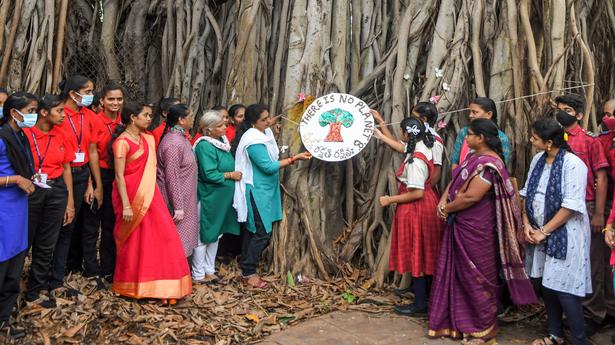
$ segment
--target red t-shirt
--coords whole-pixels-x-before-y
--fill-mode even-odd
[[[225,132],[226,138],[227,138],[229,143],[232,142],[236,135],[236,127],[232,125],[229,124],[226,129],[226,134]]]
[[[568,142],[574,153],[585,163],[588,168],[588,175],[586,195],[586,201],[594,201],[595,199],[596,186],[595,182],[596,172],[600,169],[609,167],[609,165],[605,152],[601,143],[590,135],[578,125],[577,125],[567,133],[569,137]]]
[[[81,107],[78,111],[74,111],[67,107],[64,108],[66,117],[62,124],[59,128],[63,131],[65,137],[70,146],[76,148],[71,165],[73,167],[79,167],[83,166],[89,162],[89,145],[97,141],[95,129],[96,114],[86,107]],[[84,162],[73,162],[76,157],[76,153],[84,153]]]
[[[34,167],[36,172],[40,172],[48,175],[47,179],[55,179],[60,177],[63,173],[65,163],[70,163],[74,158],[74,147],[70,147],[66,139],[62,130],[56,126],[46,133],[35,127],[22,129],[30,142],[30,147],[34,161]]]
[[[115,120],[113,120],[104,115],[104,112],[99,112],[101,113],[96,114],[95,129],[97,140],[97,149],[99,157],[99,162],[100,168],[106,169],[110,169],[110,166],[108,162],[108,145],[117,126],[121,124],[120,114],[118,114]]]
[[[194,144],[198,139],[202,137],[202,134],[199,132],[197,132],[194,137],[191,141],[191,144],[194,145]]]

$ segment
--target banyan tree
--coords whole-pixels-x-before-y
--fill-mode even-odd
[[[615,2],[611,0],[237,0],[1,0],[0,5],[0,86],[39,93],[56,92],[58,83],[64,76],[77,73],[89,76],[100,86],[107,80],[122,81],[133,99],[155,102],[164,95],[179,97],[199,114],[215,104],[269,103],[272,113],[285,114],[279,146],[288,146],[291,154],[302,150],[297,123],[310,100],[331,92],[350,93],[381,111],[394,130],[413,104],[439,95],[440,131],[450,150],[457,131],[467,122],[466,105],[475,96],[489,96],[498,102],[498,124],[507,132],[514,147],[512,172],[522,181],[530,158],[528,124],[549,109],[551,96],[566,92],[583,94],[588,103],[584,125],[598,131],[601,103],[615,95]],[[296,165],[282,175],[284,220],[277,225],[268,252],[267,268],[273,272],[330,277],[348,265],[367,268],[378,285],[388,278],[387,266],[391,211],[377,205],[378,196],[396,192],[394,169],[402,158],[373,141],[360,154],[345,162],[331,163],[316,160]],[[322,122],[333,130],[346,122],[343,114],[332,114]]]

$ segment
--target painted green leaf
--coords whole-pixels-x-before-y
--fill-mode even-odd
[[[319,119],[319,123],[321,127],[324,127],[330,124],[337,122],[337,116],[332,112],[334,111],[329,111],[321,114]]]
[[[349,128],[354,122],[354,118],[352,114],[346,111],[342,111],[342,112],[337,118],[338,122],[342,123],[343,126],[347,128]]]

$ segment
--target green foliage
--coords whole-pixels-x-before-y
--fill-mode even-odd
[[[351,292],[347,290],[342,296],[342,297],[347,303],[352,304],[356,303],[358,299],[358,297],[356,296]]]
[[[292,287],[296,287],[296,285],[295,280],[291,271],[287,271],[286,281],[288,286]]]

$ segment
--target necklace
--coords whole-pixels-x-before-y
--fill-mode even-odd
[[[139,134],[135,134],[130,131],[127,128],[125,131],[129,136],[134,141],[138,143],[140,143],[140,136]]]

